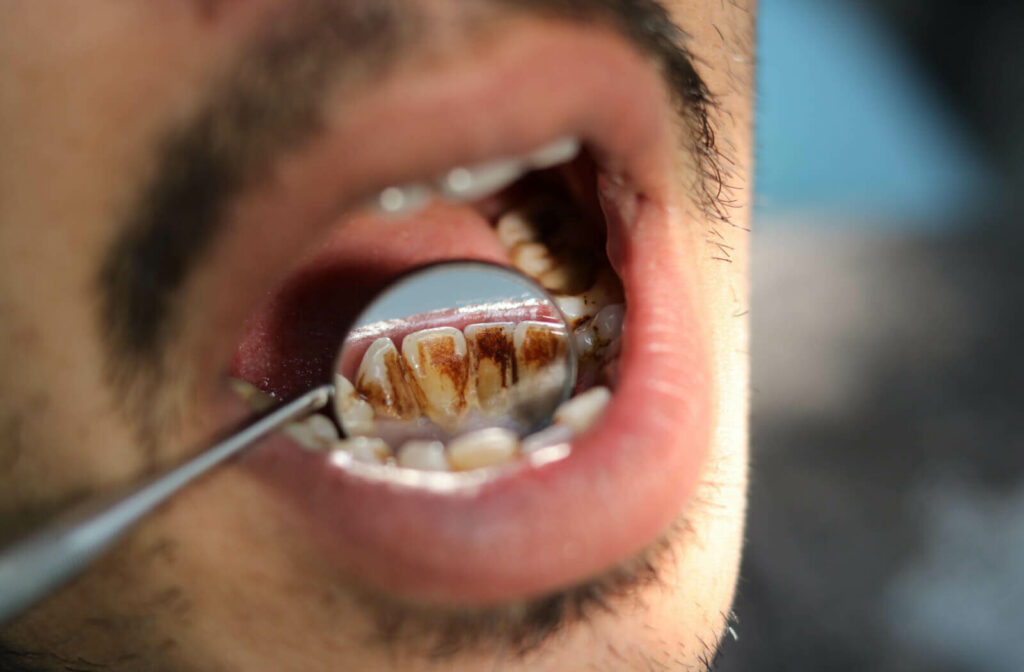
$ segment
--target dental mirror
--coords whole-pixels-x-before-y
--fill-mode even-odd
[[[412,468],[465,470],[501,464],[516,459],[522,435],[545,426],[558,406],[570,395],[577,375],[574,345],[560,309],[542,289],[518,272],[484,262],[462,261],[432,265],[402,277],[367,306],[343,341],[334,371],[335,380],[271,407],[187,461],[118,491],[81,503],[0,551],[0,625],[7,623],[84,570],[112,544],[163,502],[198,478],[240,454],[257,441],[280,428],[294,430],[297,423],[318,420],[331,424],[320,412],[333,412],[346,437],[330,443],[331,460],[374,461]]]
[[[390,285],[360,314],[343,344],[335,372],[334,414],[346,436],[374,440],[375,453],[383,462],[416,468],[461,469],[495,465],[514,457],[520,438],[546,427],[558,406],[570,396],[576,379],[576,359],[567,324],[552,297],[520,272],[489,263],[462,260],[423,268]],[[351,445],[367,446],[366,440]]]

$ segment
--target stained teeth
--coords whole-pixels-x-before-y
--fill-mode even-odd
[[[389,446],[383,439],[372,437],[355,437],[333,442],[331,446],[332,450],[349,454],[354,461],[376,464],[383,464],[391,455]]]
[[[469,375],[466,340],[462,332],[452,327],[438,327],[406,334],[402,344],[402,353],[417,400],[425,415],[439,425],[446,428],[455,426],[467,408],[467,386]]]
[[[283,430],[293,439],[301,445],[311,450],[329,450],[332,444],[338,441],[339,436],[334,424],[330,419],[322,415],[314,414],[302,420],[290,423]]]
[[[347,378],[338,374],[335,378],[335,406],[337,414],[342,422],[343,428],[348,436],[368,436],[374,434],[376,428],[374,410],[371,404],[361,398],[352,384]]]
[[[425,441],[414,440],[405,443],[399,450],[397,456],[397,462],[400,467],[430,471],[448,471],[450,468],[443,443],[439,441]]]
[[[518,439],[515,433],[501,428],[487,428],[463,435],[453,440],[448,447],[448,458],[453,468],[457,470],[467,470],[508,463],[516,457],[518,445]]]
[[[415,397],[406,380],[403,362],[393,342],[389,338],[381,337],[372,343],[362,358],[356,378],[356,389],[361,396],[368,400],[376,414],[386,417],[402,420],[412,420],[420,415]]]
[[[565,425],[576,434],[582,433],[591,427],[605,409],[611,398],[611,391],[605,387],[594,387],[566,401],[557,408],[554,415],[555,423]]]
[[[513,336],[518,377],[515,402],[521,415],[528,420],[535,422],[542,420],[564,391],[565,381],[569,373],[566,369],[568,342],[566,332],[561,327],[544,322],[524,321],[516,326]]]
[[[515,381],[515,350],[513,337],[514,325],[510,322],[467,325],[464,331],[470,358],[471,386],[475,391],[476,400],[482,410],[492,414],[498,414],[507,411],[510,405],[509,392]]]

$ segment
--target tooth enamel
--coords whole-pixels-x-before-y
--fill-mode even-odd
[[[513,249],[510,256],[514,266],[525,274],[538,279],[545,273],[555,268],[555,260],[546,246],[541,243],[534,242],[521,244]]]
[[[619,338],[622,333],[622,328],[624,320],[625,308],[624,304],[611,304],[601,309],[594,318],[593,323],[593,327],[596,337],[604,344],[608,344]]]
[[[581,262],[574,260],[556,259],[552,268],[540,275],[538,279],[541,285],[550,292],[562,294],[575,294],[584,289],[587,274],[586,270]]]
[[[536,321],[519,322],[514,331],[513,338],[516,355],[517,379],[514,402],[518,413],[526,420],[537,421],[545,417],[564,390],[567,373],[566,368],[568,344],[568,335],[560,326]]]
[[[256,387],[247,381],[235,378],[230,378],[229,383],[234,391],[248,407],[251,411],[260,412],[265,411],[274,405],[276,401],[274,397]]]
[[[429,199],[430,192],[428,188],[420,184],[407,184],[409,185],[387,187],[378,194],[377,201],[377,207],[385,213],[394,216],[408,215],[423,208]]]
[[[496,232],[500,242],[507,250],[511,250],[518,245],[538,241],[539,235],[536,226],[520,211],[512,211],[500,216],[496,228]]]
[[[383,464],[391,455],[390,449],[385,441],[379,438],[371,437],[355,437],[333,442],[331,446],[332,451],[348,453],[354,461],[377,464]]]
[[[336,374],[335,379],[335,406],[336,412],[342,423],[343,428],[348,436],[368,436],[375,433],[375,413],[372,405],[360,397],[351,382],[343,376]]]
[[[522,160],[511,157],[511,159],[500,159],[466,167],[457,167],[449,171],[440,182],[441,193],[450,200],[474,201],[496,193],[514,182],[525,172]]]
[[[437,424],[447,428],[455,425],[467,408],[467,386],[469,375],[466,340],[462,332],[452,327],[437,327],[407,334],[402,343],[402,353],[419,406],[427,416]]]
[[[302,420],[290,423],[284,427],[284,431],[294,440],[305,448],[318,451],[327,450],[340,438],[333,422],[325,416],[314,414]]]
[[[445,452],[444,444],[439,441],[425,441],[416,440],[406,442],[399,450],[397,456],[397,462],[400,467],[430,471],[449,471],[450,467]]]
[[[509,408],[509,389],[514,385],[515,361],[515,349],[513,337],[514,324],[510,322],[494,323],[472,324],[463,329],[468,346],[470,366],[470,385],[475,391],[478,404],[481,409],[492,414],[502,413]]]
[[[580,150],[580,143],[578,139],[569,135],[559,139],[529,154],[527,160],[534,169],[544,169],[573,160],[578,154]]]
[[[606,407],[611,398],[611,393],[607,387],[594,387],[566,401],[557,408],[554,415],[555,423],[567,426],[576,434],[582,433],[592,426]]]
[[[500,428],[487,428],[469,433],[456,438],[448,445],[448,459],[455,470],[467,470],[503,464],[515,459],[517,453],[518,441],[516,434],[508,430]]]
[[[521,450],[524,454],[528,453],[532,453],[545,448],[568,443],[573,437],[573,431],[569,426],[562,424],[553,424],[524,438],[521,444]]]
[[[356,378],[356,388],[360,396],[369,401],[376,414],[401,420],[415,419],[420,415],[414,394],[406,380],[403,361],[391,339],[383,337],[374,341],[366,351],[360,364]]]

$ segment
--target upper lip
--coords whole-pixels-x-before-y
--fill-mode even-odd
[[[323,457],[300,450],[284,435],[270,439],[245,462],[296,507],[296,523],[311,532],[325,552],[355,578],[398,597],[453,604],[493,604],[536,596],[586,580],[645,548],[673,521],[694,489],[709,442],[710,397],[705,335],[696,307],[682,209],[673,206],[679,175],[674,160],[677,137],[665,86],[654,67],[618,37],[600,30],[536,24],[500,37],[474,60],[441,66],[425,76],[389,79],[350,103],[319,140],[280,168],[265,193],[242,204],[238,215],[249,222],[245,239],[223,246],[220,255],[260,262],[224,264],[235,269],[226,282],[236,311],[251,310],[273,281],[293,264],[296,253],[328,229],[336,213],[386,185],[418,180],[457,165],[522,154],[564,135],[580,137],[601,162],[608,197],[611,258],[624,282],[628,306],[619,382],[614,401],[597,427],[579,439],[569,458],[448,493],[385,484],[327,465]],[[622,191],[624,203],[616,203],[615,190]]]

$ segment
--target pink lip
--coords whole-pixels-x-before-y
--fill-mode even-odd
[[[603,158],[608,157],[644,192],[622,222],[616,209],[608,207],[610,256],[624,284],[628,306],[617,391],[599,425],[575,440],[568,458],[540,466],[526,466],[498,478],[444,492],[372,479],[334,465],[324,456],[302,450],[284,436],[274,436],[244,463],[295,508],[297,521],[318,541],[325,557],[350,573],[357,580],[402,598],[439,603],[484,605],[523,599],[582,582],[645,548],[678,516],[693,492],[710,442],[711,393],[705,334],[694,301],[696,288],[678,210],[668,207],[673,144],[663,86],[650,66],[612,36],[564,28],[535,30],[528,50],[497,49],[488,66],[495,77],[452,76],[425,94],[413,91],[403,102],[406,124],[400,132],[420,162],[466,160],[465,150],[445,159],[441,147],[427,148],[422,138],[475,137],[470,155],[485,152],[477,158],[517,153],[570,131],[584,138]],[[532,115],[528,100],[543,100],[549,115]],[[441,111],[462,110],[457,130]]]

